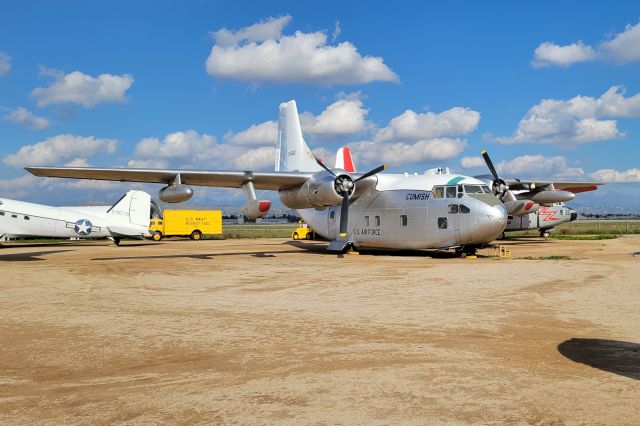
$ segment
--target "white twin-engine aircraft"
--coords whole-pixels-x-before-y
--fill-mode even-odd
[[[348,172],[344,169],[354,170],[352,164],[337,164],[343,168],[330,169],[317,159],[303,139],[295,100],[280,104],[279,125],[279,139],[274,172],[242,171],[217,171],[52,167],[27,167],[28,171],[36,176],[155,183],[165,183],[158,195],[164,202],[184,202],[194,194],[191,186],[206,186],[244,189],[247,200],[243,208],[246,216],[256,218],[267,214],[271,203],[256,199],[255,190],[277,190],[284,206],[297,210],[301,217],[320,235],[332,241],[327,248],[332,252],[344,252],[350,248],[405,249],[454,249],[461,254],[469,254],[494,240],[503,233],[509,215],[527,213],[530,202],[513,196],[504,182],[496,177],[491,189],[485,181],[471,177],[449,173],[448,169],[432,169],[421,175],[380,173],[387,168],[383,165],[365,173]]]
[[[5,239],[12,237],[44,237],[67,238],[110,238],[118,245],[122,237],[143,238],[148,232],[152,204],[150,195],[142,191],[132,190],[111,206],[55,207],[0,198],[0,238]]]

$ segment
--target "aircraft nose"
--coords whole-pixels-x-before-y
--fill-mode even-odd
[[[577,212],[575,210],[571,209],[570,219],[570,223],[571,221],[575,221],[577,218]]]
[[[479,218],[480,230],[485,241],[491,242],[501,235],[507,224],[508,215],[507,208],[501,203],[494,206],[490,206],[485,204],[483,210],[480,214]]]

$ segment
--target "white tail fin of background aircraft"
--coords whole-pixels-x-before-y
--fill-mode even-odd
[[[128,192],[107,210],[107,215],[110,220],[114,220],[116,223],[129,224],[148,227],[150,220],[150,209],[151,197],[146,192],[133,190]]]
[[[342,147],[337,151],[336,158],[335,168],[345,170],[346,172],[355,173],[356,169],[351,157],[350,149],[347,147]]]
[[[301,129],[296,103],[293,99],[287,102],[280,104],[279,111],[278,134],[278,144],[276,152],[275,167],[275,171],[286,171],[315,172],[323,169],[316,162],[314,155],[304,140]]]

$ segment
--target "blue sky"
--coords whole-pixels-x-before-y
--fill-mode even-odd
[[[538,2],[529,6],[516,3],[442,2],[302,2],[140,1],[134,2],[27,1],[3,3],[0,24],[0,195],[33,201],[69,203],[107,201],[124,188],[121,184],[49,182],[28,177],[21,167],[28,165],[62,165],[180,167],[203,169],[271,169],[278,103],[296,98],[308,143],[319,154],[329,160],[339,146],[349,145],[360,169],[386,162],[394,172],[420,172],[440,164],[469,175],[487,172],[479,161],[480,150],[486,147],[505,176],[617,181],[640,181],[640,8],[633,2]],[[215,202],[221,197],[240,200],[240,191],[196,191],[195,202]]]

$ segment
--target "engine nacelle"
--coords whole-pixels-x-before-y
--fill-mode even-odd
[[[506,201],[504,204],[508,211],[508,215],[512,216],[516,216],[535,212],[539,209],[539,204],[529,200],[517,200],[515,201]]]
[[[246,203],[242,208],[242,212],[246,218],[253,219],[260,218],[264,216],[268,213],[271,206],[271,201],[267,200],[251,200]]]
[[[573,200],[575,198],[575,194],[571,192],[567,191],[559,190],[547,190],[545,191],[524,193],[518,194],[518,198],[525,198],[540,204],[550,204],[560,202],[565,202]]]
[[[186,201],[190,199],[193,195],[193,190],[190,186],[182,184],[176,184],[174,185],[167,186],[159,190],[158,196],[161,200],[168,203],[178,203]]]
[[[286,206],[293,209],[316,208],[322,208],[342,204],[343,196],[339,193],[340,181],[344,180],[351,181],[352,185],[350,186],[349,195],[352,195],[355,190],[355,186],[351,177],[346,174],[341,174],[335,177],[326,172],[322,171],[316,173],[302,185],[298,187],[280,191],[279,193],[281,202]]]

